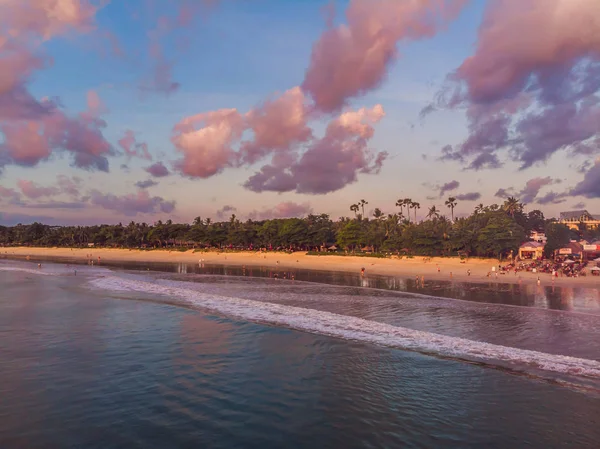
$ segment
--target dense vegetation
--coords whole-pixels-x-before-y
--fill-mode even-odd
[[[214,222],[197,217],[192,224],[180,224],[158,221],[152,225],[132,222],[127,225],[69,226],[50,226],[38,223],[0,228],[0,245],[85,247],[91,244],[95,246],[137,248],[189,247],[200,248],[266,249],[324,251],[335,245],[342,251],[384,253],[388,252],[429,256],[466,254],[470,256],[501,257],[516,251],[532,230],[546,231],[549,237],[548,248],[550,252],[578,236],[553,220],[547,220],[540,210],[524,213],[523,204],[513,198],[508,198],[503,205],[477,206],[471,215],[453,220],[441,215],[435,206],[429,208],[425,221],[416,222],[416,210],[420,206],[409,199],[400,200],[395,204],[401,210],[386,215],[377,207],[371,217],[364,217],[365,200],[349,207],[355,217],[342,217],[334,222],[325,214],[296,218],[240,222],[234,214],[227,222]],[[452,217],[457,200],[450,197],[446,203]],[[590,231],[582,230],[579,234],[593,239]]]

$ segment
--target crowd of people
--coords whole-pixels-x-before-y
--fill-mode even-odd
[[[520,272],[526,272],[550,274],[554,277],[575,277],[586,276],[587,272],[588,262],[578,261],[566,258],[558,258],[554,260],[528,260],[530,261],[519,260],[504,266],[499,266],[500,272],[505,274],[513,271],[515,275]]]

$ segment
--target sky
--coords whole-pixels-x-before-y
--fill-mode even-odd
[[[367,213],[378,207],[386,214],[399,212],[395,201],[407,197],[421,204],[416,217],[424,218],[431,205],[449,213],[443,202],[451,195],[458,199],[455,215],[468,214],[479,204],[501,203],[510,195],[550,216],[577,208],[600,214],[600,17],[595,0],[0,0],[0,225],[40,221],[50,224],[89,224],[167,221],[190,222],[198,216],[215,220],[280,218],[327,212],[332,218],[353,215],[348,207],[364,198]]]

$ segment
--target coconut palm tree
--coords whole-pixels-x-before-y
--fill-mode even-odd
[[[476,215],[477,214],[481,213],[485,210],[485,206],[481,203],[477,206],[476,206],[474,211]]]
[[[359,205],[357,204],[353,204],[350,206],[350,210],[354,212],[355,213],[355,217],[356,217],[359,209]]]
[[[435,205],[433,206],[431,206],[428,211],[427,218],[431,219],[436,218],[437,218],[441,215]]]
[[[417,209],[420,209],[420,203],[416,202],[412,203],[412,205],[415,211],[415,224],[417,221]]]
[[[511,197],[507,198],[503,205],[502,204],[502,209],[510,216],[514,218],[515,214],[522,212],[523,208],[523,206],[517,198],[511,196]]]
[[[361,208],[362,212],[362,216],[365,217],[365,214],[364,207],[369,203],[363,199],[362,198],[359,202],[359,204]]]
[[[377,220],[382,220],[385,216],[385,215],[379,208],[375,208],[373,212],[373,217]]]
[[[452,221],[454,221],[454,215],[453,213],[455,208],[457,204],[456,199],[455,197],[449,197],[448,200],[445,201],[445,205],[449,208],[451,209],[451,213]]]

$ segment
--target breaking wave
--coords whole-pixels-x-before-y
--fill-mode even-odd
[[[599,361],[509,347],[390,325],[374,321],[312,309],[231,297],[202,293],[189,289],[111,276],[90,280],[90,286],[106,290],[138,292],[166,296],[180,301],[184,304],[238,319],[285,327],[298,330],[345,339],[465,360],[482,362],[519,369],[525,367],[550,373],[587,378],[596,380],[600,380],[600,365]]]
[[[0,266],[0,271],[21,272],[32,274],[47,276],[55,276],[58,274],[56,273],[46,272],[42,271],[39,269],[30,269],[18,267],[2,266]]]

